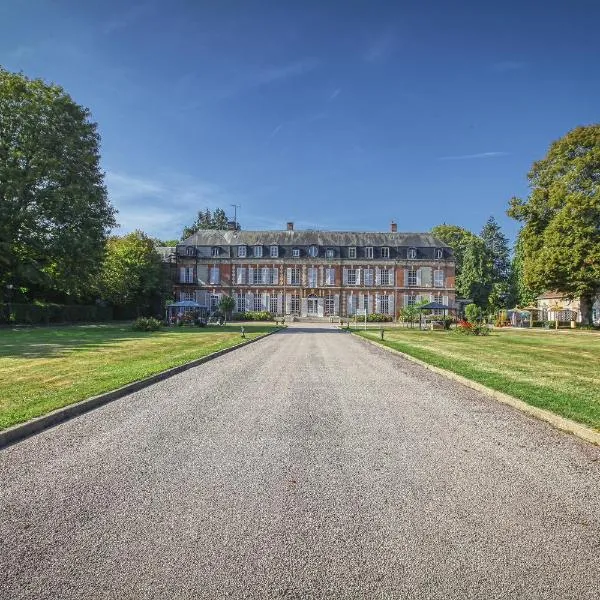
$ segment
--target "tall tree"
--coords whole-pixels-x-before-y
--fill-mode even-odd
[[[163,290],[165,281],[163,267],[160,255],[156,252],[154,241],[144,233],[139,230],[124,236],[114,236],[109,238],[106,244],[106,252],[102,265],[98,287],[102,298],[118,306],[135,306],[140,310],[146,309]]]
[[[198,231],[211,229],[216,230],[227,230],[229,227],[229,221],[224,210],[219,208],[212,212],[208,209],[198,211],[196,220],[190,226],[186,226],[183,230],[181,239],[184,240],[190,237]]]
[[[488,256],[490,261],[491,273],[493,281],[499,283],[508,281],[510,273],[510,251],[507,237],[503,234],[500,226],[492,215],[491,215],[482,230],[480,236],[484,242]]]
[[[542,289],[535,290],[531,288],[525,283],[523,271],[524,254],[523,249],[523,244],[521,240],[521,233],[519,232],[514,248],[513,257],[511,266],[510,285],[509,289],[510,297],[509,301],[511,305],[517,304],[521,306],[527,306],[535,303],[538,295],[544,290]]]
[[[487,308],[489,303],[489,297],[493,289],[493,281],[489,258],[485,242],[479,236],[472,236],[466,243],[463,256],[461,271],[456,281],[456,290],[462,297],[472,299],[475,304],[482,308]]]
[[[75,103],[61,87],[0,69],[0,297],[7,284],[31,284],[72,296],[84,296],[100,264],[106,239],[111,228],[116,225],[114,208],[110,205],[99,164],[99,137],[96,124],[91,121],[89,110]]]
[[[600,291],[600,124],[578,127],[552,143],[546,156],[535,163],[528,175],[531,190],[528,199],[511,198],[508,215],[523,223],[520,238],[523,245],[523,271],[525,284],[531,288],[557,290],[571,297],[579,297],[583,322],[591,324],[592,320],[591,308],[595,297]]]

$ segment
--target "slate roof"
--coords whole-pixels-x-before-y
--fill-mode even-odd
[[[444,248],[448,249],[448,245],[428,233],[417,233],[318,231],[305,230],[261,231],[200,230],[180,244],[186,246],[234,246],[243,245],[252,246],[256,245],[301,246],[317,245],[323,247],[353,247],[376,246],[428,248]]]

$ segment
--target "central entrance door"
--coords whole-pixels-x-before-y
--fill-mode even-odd
[[[318,314],[318,298],[316,295],[312,294],[307,297],[307,311],[308,315],[315,316]]]

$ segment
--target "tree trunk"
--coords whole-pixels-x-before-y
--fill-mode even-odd
[[[593,325],[592,316],[592,308],[594,301],[594,296],[590,294],[590,295],[581,296],[580,301],[581,321],[582,325]]]

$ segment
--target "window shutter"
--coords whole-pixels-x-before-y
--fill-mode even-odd
[[[335,294],[334,297],[334,313],[335,315],[339,315],[339,294]]]
[[[423,267],[421,270],[422,285],[425,287],[432,287],[432,275],[433,269],[430,267]]]
[[[246,268],[244,267],[237,267],[236,276],[236,281],[238,285],[241,285],[245,283],[246,272]]]
[[[283,312],[283,295],[281,294],[277,294],[277,310],[278,314],[282,314]]]
[[[375,295],[376,303],[376,313],[381,313],[381,306],[380,295],[378,294]]]
[[[346,267],[345,269],[344,267],[343,272],[343,284],[346,285],[347,285],[348,276]]]
[[[254,299],[254,295],[251,291],[246,294],[246,311],[253,311],[254,309],[254,304],[253,306]]]
[[[374,312],[373,307],[373,297],[370,293],[368,296],[367,308],[368,314],[372,314]]]
[[[409,283],[408,273],[408,269],[404,269],[404,287],[408,287]]]
[[[208,281],[208,267],[206,266],[198,266],[197,280],[200,285],[206,285]]]
[[[356,285],[360,285],[361,281],[361,270],[360,268],[356,270]]]
[[[286,315],[291,313],[291,294],[286,294],[285,297],[285,311]],[[291,274],[290,276],[291,269],[288,269],[288,275],[291,281]]]
[[[389,314],[395,317],[394,302],[395,297],[394,296],[392,293],[389,297],[388,303],[389,310]]]
[[[185,283],[185,267],[181,267],[180,270],[180,283]]]
[[[417,268],[416,276],[417,286],[421,286],[422,278],[422,270],[420,267],[418,270]]]
[[[409,296],[408,294],[404,294],[404,307],[407,307],[409,304]]]
[[[421,302],[421,295],[419,294],[417,294],[415,298],[415,303],[417,304]]]
[[[247,282],[250,286],[251,285],[254,283],[254,268],[252,267],[248,267],[248,278]]]
[[[272,283],[271,274],[271,269],[267,267],[263,267],[262,272],[262,279],[263,285],[267,285]]]
[[[287,285],[291,285],[292,281],[292,268],[287,268]],[[287,305],[287,296],[286,299],[286,312],[288,312],[288,315],[291,310],[291,305],[289,308]],[[290,301],[291,303],[291,298]]]
[[[272,268],[272,284],[277,285],[279,285],[279,281],[278,268],[276,267],[274,268]]]
[[[265,311],[269,312],[270,310],[269,294],[267,293],[263,293],[262,298],[262,310]]]
[[[375,285],[379,286],[380,284],[381,286],[381,272],[379,267],[378,266],[375,270]]]
[[[444,305],[449,306],[449,297],[447,296],[443,296],[442,300]]]

